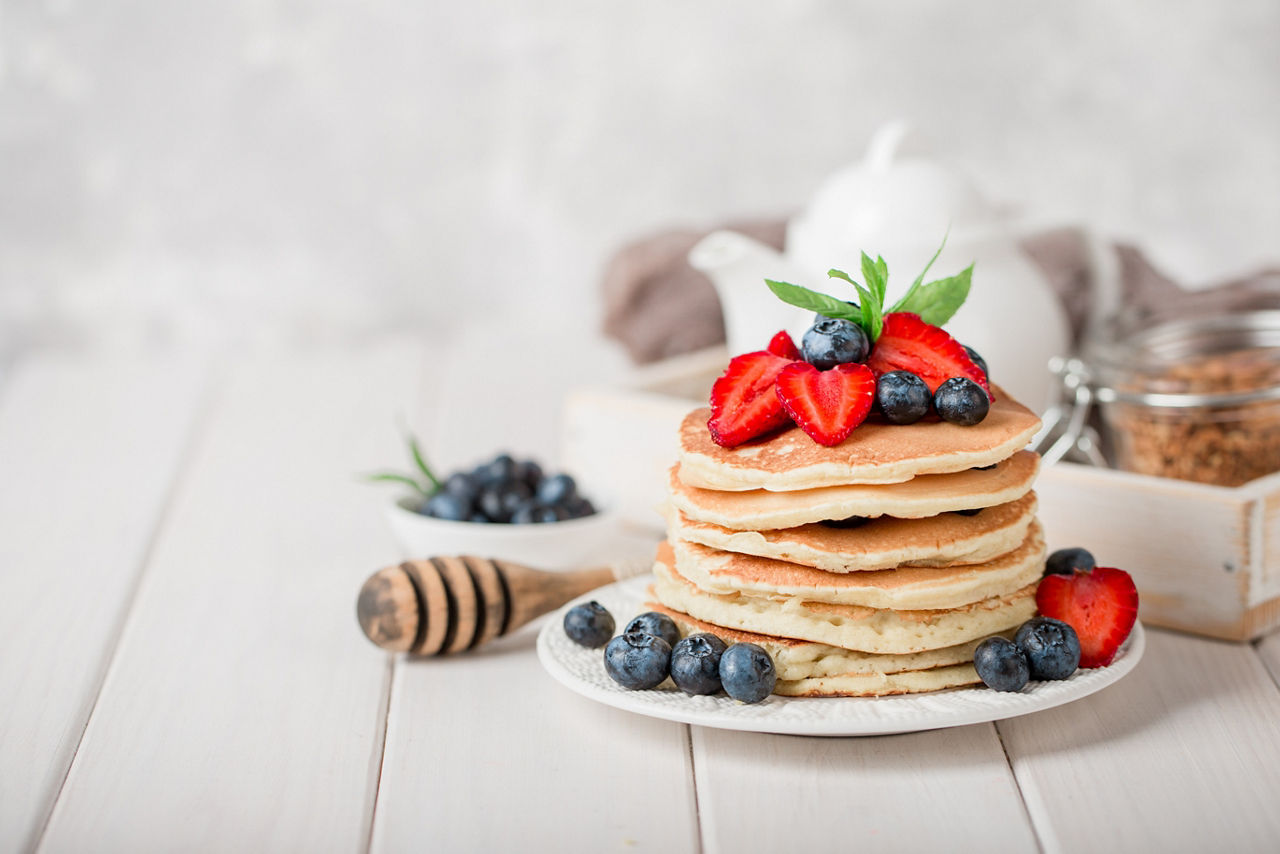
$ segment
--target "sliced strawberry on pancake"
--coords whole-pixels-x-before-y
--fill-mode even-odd
[[[806,362],[792,362],[779,373],[776,380],[777,395],[786,411],[805,433],[821,445],[834,446],[845,440],[869,413],[875,393],[875,377],[865,365],[854,363],[841,364],[827,371],[820,371]]]
[[[774,389],[775,377],[793,361],[763,350],[737,356],[731,360],[725,372],[713,385],[710,400],[712,415],[708,422],[708,427],[714,442],[724,447],[732,447],[786,425],[789,419]]]
[[[916,314],[898,312],[885,315],[881,332],[867,360],[867,366],[878,376],[897,370],[909,371],[923,379],[932,394],[946,380],[952,377],[966,377],[977,383],[987,391],[989,399],[993,400],[985,372],[975,364],[961,344],[939,327],[926,323]]]

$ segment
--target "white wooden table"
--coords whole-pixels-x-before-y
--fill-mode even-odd
[[[527,630],[474,655],[422,662],[388,657],[362,639],[354,619],[354,594],[369,571],[398,559],[380,514],[390,494],[358,483],[354,475],[403,460],[396,419],[403,414],[447,467],[505,447],[548,455],[554,450],[556,387],[618,369],[619,359],[582,357],[571,341],[520,360],[480,354],[456,340],[401,339],[318,349],[230,354],[219,358],[25,355],[0,377],[0,851],[708,851],[1280,851],[1280,635],[1253,645],[1232,645],[1152,630],[1144,662],[1122,683],[1068,706],[1005,722],[891,737],[821,740],[716,731],[643,718],[596,705],[562,688],[541,671]]]

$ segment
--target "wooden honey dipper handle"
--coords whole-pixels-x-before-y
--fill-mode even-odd
[[[605,567],[571,572],[547,572],[504,561],[465,556],[406,561],[380,570],[366,580],[357,600],[357,616],[364,633],[374,644],[388,650],[421,655],[445,654],[469,650],[510,632],[586,592],[616,580],[613,570]]]

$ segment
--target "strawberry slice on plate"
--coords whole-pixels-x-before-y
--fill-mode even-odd
[[[713,441],[724,447],[732,447],[788,424],[788,417],[774,389],[775,378],[793,361],[766,351],[758,351],[737,356],[731,360],[725,372],[713,385],[710,400],[712,412],[708,425]]]
[[[773,336],[767,348],[767,352],[792,360],[800,360],[802,356],[793,339],[786,330],[781,330]]]
[[[1138,607],[1138,593],[1131,577],[1127,572],[1116,568],[1098,567],[1089,572],[1077,570],[1070,575],[1051,574],[1043,578],[1038,587],[1036,600],[1040,615],[1067,622],[1077,632],[1081,646],[1080,668],[1094,668],[1109,665],[1136,622]]]
[[[908,371],[920,377],[932,393],[946,380],[952,377],[967,377],[980,385],[993,401],[985,372],[975,364],[961,344],[939,327],[926,323],[913,313],[895,312],[884,316],[882,330],[866,363],[877,376],[896,370]]]
[[[875,377],[866,365],[855,363],[840,364],[827,371],[821,371],[806,362],[791,362],[776,377],[777,396],[786,412],[806,434],[822,445],[833,446],[842,442],[868,416],[875,393]]]

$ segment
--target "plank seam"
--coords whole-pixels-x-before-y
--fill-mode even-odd
[[[195,459],[195,451],[205,439],[211,420],[208,416],[221,393],[224,379],[220,375],[206,379],[208,386],[195,407],[191,426],[188,430],[174,475],[165,490],[160,511],[151,530],[120,614],[108,637],[107,650],[93,685],[92,699],[68,761],[28,850],[38,853],[43,843],[97,710],[104,689],[116,664],[118,653],[154,556],[154,552],[170,517],[175,497],[189,478]]]
[[[1046,850],[1040,832],[1032,816],[1027,803],[1027,799],[1010,755],[998,722],[991,722],[1012,780],[1018,793],[1024,817],[1031,830],[1039,854],[1043,854]]]
[[[376,824],[376,818],[386,754],[387,737],[396,669],[396,657],[388,654],[379,733],[375,734],[375,741],[377,745],[377,770],[373,778],[373,790],[367,819],[368,829],[365,835],[366,842],[365,849],[366,854],[372,851],[373,837]]]
[[[695,823],[695,830],[696,854],[704,854],[705,849],[699,799],[697,778],[692,737],[692,725],[682,724],[683,733],[687,754],[691,788],[693,799],[693,808]]]

